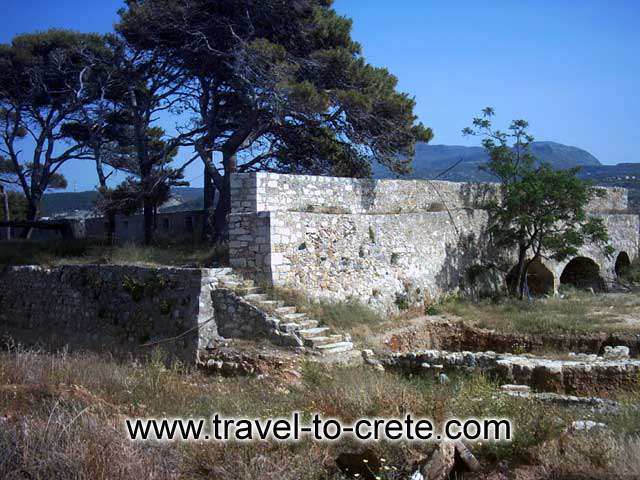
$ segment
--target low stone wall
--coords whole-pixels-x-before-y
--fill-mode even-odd
[[[498,377],[502,382],[529,385],[539,391],[587,395],[597,392],[601,393],[623,389],[633,390],[637,388],[640,371],[640,360],[630,359],[609,359],[598,357],[581,360],[556,360],[544,358],[503,354],[492,352],[452,352],[428,350],[404,354],[396,354],[381,360],[386,367],[411,373],[430,372],[443,370],[485,371]]]
[[[217,327],[219,334],[226,338],[236,338],[253,340],[262,339],[268,340],[276,345],[288,347],[302,347],[303,343],[298,337],[280,329],[280,322],[276,319],[269,316],[267,312],[257,308],[237,295],[232,290],[221,288],[213,291],[212,295]]]
[[[67,348],[106,351],[119,355],[143,355],[153,349],[142,345],[155,343],[173,356],[193,363],[198,350],[217,335],[210,301],[207,297],[210,291],[203,289],[203,271],[198,269],[146,268],[127,266],[66,266],[52,269],[36,267],[14,267],[0,271],[0,334],[7,334],[19,343],[27,345],[41,345],[49,349]]]
[[[0,270],[0,336],[6,336],[24,346],[40,346],[49,350],[87,350],[111,353],[118,357],[145,356],[157,346],[173,357],[189,363],[195,362],[200,352],[212,346],[220,336],[230,338],[265,339],[282,346],[301,346],[294,335],[281,331],[277,322],[224,287],[222,280],[233,274],[231,269],[200,269],[150,268],[127,266],[90,265],[86,266],[65,266],[51,269],[38,267],[13,267]]]
[[[364,213],[371,214],[432,211],[442,209],[444,205],[453,210],[464,208],[478,208],[489,199],[496,199],[499,185],[488,183],[464,183],[428,180],[381,180],[295,175],[286,175],[261,172],[235,175],[231,179],[232,213],[251,213],[267,211],[327,212],[338,213]],[[589,211],[606,213],[625,212],[628,207],[627,191],[622,188],[605,188],[603,197],[594,199],[589,206]]]

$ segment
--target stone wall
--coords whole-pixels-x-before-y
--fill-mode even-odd
[[[203,273],[198,269],[148,268],[116,266],[66,266],[50,269],[35,267],[15,267],[6,269],[0,273],[0,334],[7,334],[20,343],[27,345],[42,345],[47,348],[56,349],[66,346],[72,350],[81,349],[108,351],[117,355],[143,355],[153,349],[142,345],[154,343],[173,355],[186,361],[193,361],[199,348],[216,335],[212,307],[202,283]]]
[[[423,180],[379,180],[279,174],[260,172],[256,173],[233,175],[231,184],[233,213],[252,213],[266,211],[291,211],[325,213],[406,213],[443,210],[445,204],[449,209],[478,208],[487,200],[496,198],[499,185],[487,183],[464,183]],[[627,190],[622,188],[606,188],[604,197],[595,199],[588,208],[594,212],[624,212],[628,209]]]
[[[158,239],[178,240],[194,240],[200,238],[206,213],[202,210],[191,210],[193,211],[159,212],[156,219],[157,223],[155,234]],[[130,216],[116,215],[115,238],[116,242],[142,242],[144,238],[144,219],[142,215],[134,215]],[[89,218],[84,221],[86,233],[85,238],[103,240],[107,238],[108,230],[107,220],[103,217]]]
[[[147,268],[128,266],[89,265],[52,268],[32,267],[11,267],[0,270],[0,336],[9,336],[17,343],[27,346],[40,346],[48,350],[70,349],[108,352],[118,357],[145,356],[158,346],[172,357],[192,364],[200,352],[221,336],[229,338],[267,339],[279,345],[298,346],[294,337],[280,331],[277,324],[265,314],[225,288],[222,280],[232,273],[231,269],[201,269]]]
[[[429,302],[457,289],[464,277],[466,270],[487,254],[483,250],[482,231],[487,219],[486,212],[475,210],[460,210],[450,215],[446,212],[387,215],[337,215],[275,212],[271,213],[272,250],[270,266],[274,283],[303,289],[313,297],[345,300],[353,298],[379,309],[405,308],[415,303]]]
[[[498,271],[474,275],[479,265],[492,263],[497,257],[487,250],[489,243],[484,236],[488,218],[486,211],[479,209],[485,200],[496,196],[496,185],[443,182],[384,180],[378,181],[259,173],[237,175],[232,178],[232,212],[230,224],[230,255],[232,266],[261,281],[302,290],[312,297],[339,300],[355,299],[383,312],[436,300],[463,287],[487,290],[502,286],[504,274]],[[625,250],[632,260],[638,255],[638,216],[612,212],[625,211],[628,197],[625,189],[607,189],[605,197],[596,199],[590,206],[591,213],[604,217],[616,254]],[[607,281],[613,281],[615,257],[606,257],[600,248],[587,244],[579,254],[592,259],[600,266],[601,274]],[[554,277],[553,291],[558,289],[562,272],[567,263],[543,261]],[[505,263],[501,267],[508,270],[511,266]]]

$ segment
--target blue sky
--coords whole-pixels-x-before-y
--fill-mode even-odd
[[[529,1],[493,0],[486,2],[460,0],[453,2],[418,0],[336,0],[335,9],[354,20],[354,37],[363,45],[365,57],[370,63],[386,67],[400,78],[399,88],[416,97],[419,119],[435,130],[434,144],[476,144],[475,140],[462,138],[460,131],[486,105],[497,109],[496,123],[505,127],[512,118],[529,119],[532,134],[539,140],[552,140],[586,149],[607,164],[639,161],[640,137],[635,119],[640,109],[640,3],[636,0],[543,0]],[[119,0],[0,0],[0,42],[8,42],[15,34],[54,27],[71,28],[83,31],[108,31],[117,19],[116,11],[123,3]],[[64,172],[71,181],[70,188],[89,189],[96,183],[92,165],[76,163],[65,166]],[[200,167],[196,165],[186,173],[195,187],[200,185]]]

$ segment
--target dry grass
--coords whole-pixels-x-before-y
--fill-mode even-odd
[[[0,265],[34,265],[55,266],[67,264],[103,264],[126,265],[155,266],[179,266],[206,267],[215,264],[226,264],[228,255],[226,246],[218,245],[212,247],[189,243],[161,244],[147,247],[134,244],[126,244],[110,247],[93,242],[77,241],[20,241],[2,242],[0,250]]]
[[[557,437],[566,424],[586,416],[612,425],[611,441],[618,448],[606,450],[606,467],[612,472],[626,472],[635,466],[618,461],[625,445],[637,446],[637,441],[624,436],[640,430],[640,415],[636,409],[618,417],[581,412],[498,395],[498,385],[484,377],[453,376],[450,384],[442,385],[434,378],[406,377],[364,368],[331,368],[313,363],[303,364],[301,381],[292,383],[272,377],[217,379],[179,366],[166,370],[159,353],[143,364],[127,364],[94,355],[54,355],[23,351],[0,354],[0,415],[9,417],[0,427],[0,478],[15,479],[108,479],[153,478],[294,480],[299,479],[340,479],[332,460],[351,443],[320,444],[307,441],[296,444],[265,443],[246,445],[211,443],[158,445],[131,444],[123,438],[122,421],[127,416],[209,417],[214,414],[271,417],[287,415],[296,410],[309,414],[317,412],[349,421],[364,416],[399,416],[407,412],[441,421],[449,416],[468,417],[504,416],[512,419],[515,426],[515,441],[510,444],[474,446],[484,466],[504,461],[515,465],[532,461],[552,472],[563,472],[558,478],[571,478],[571,472],[580,472],[584,459],[577,446],[561,457],[557,450],[541,457],[537,448]],[[374,445],[374,449],[398,470],[386,479],[407,478],[418,461],[427,457],[433,445],[395,443]],[[639,394],[626,394],[625,402],[640,402]]]
[[[530,333],[538,334],[543,333],[580,333],[633,331],[640,331],[640,324],[637,320],[640,309],[640,296],[636,294],[593,294],[566,289],[561,296],[524,301],[503,298],[498,301],[487,300],[478,302],[472,302],[456,300],[445,302],[441,307],[446,313],[457,316],[471,323],[481,327],[505,332]]]
[[[549,448],[542,450],[538,453],[540,462],[545,478],[554,479],[595,480],[630,480],[640,478],[640,436],[617,436],[609,432],[596,432],[585,434],[578,434],[570,437],[559,443],[559,448]]]

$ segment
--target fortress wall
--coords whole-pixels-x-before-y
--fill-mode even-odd
[[[250,231],[257,227],[260,232],[255,243],[249,241],[249,237],[231,252],[232,261],[252,277],[280,286],[298,289],[316,299],[345,300],[353,298],[381,312],[398,311],[398,305],[430,303],[464,287],[482,291],[495,291],[503,286],[504,274],[499,271],[481,274],[474,283],[469,277],[470,268],[495,262],[498,256],[487,250],[487,241],[484,232],[488,218],[486,211],[466,209],[452,212],[429,212],[405,214],[324,214],[301,212],[262,212],[258,214],[237,214],[232,216],[235,227]],[[614,267],[617,254],[625,250],[633,260],[638,254],[639,218],[633,214],[602,215],[609,230],[615,255],[609,259],[599,247],[587,244],[577,255],[593,259],[600,267],[602,277],[609,283],[615,278]],[[559,288],[562,271],[569,261],[557,262],[545,259],[542,263],[554,274],[554,288]],[[510,264],[499,265],[505,272],[516,263],[513,257]]]
[[[262,172],[247,174],[237,174],[232,177],[232,213],[243,213],[269,211],[288,211],[326,213],[364,213],[369,214],[435,211],[443,210],[444,205],[453,210],[464,208],[480,208],[485,201],[496,197],[499,185],[487,183],[466,183],[420,180],[380,180],[277,174]],[[604,197],[595,199],[588,209],[594,212],[627,211],[627,190],[620,188],[607,188]]]
[[[28,346],[39,345],[49,349],[59,349],[107,351],[118,356],[136,356],[148,354],[153,348],[140,346],[158,340],[175,339],[158,345],[166,352],[187,362],[195,361],[197,351],[217,335],[215,322],[209,321],[213,316],[210,289],[203,286],[207,270],[163,268],[156,269],[128,266],[90,266],[66,266],[48,269],[40,267],[13,267],[0,270],[0,335],[9,335],[17,342]]]
[[[482,274],[475,285],[471,285],[468,276],[470,267],[496,262],[497,254],[485,251],[489,242],[483,237],[488,218],[487,212],[476,207],[496,194],[497,185],[442,182],[390,180],[366,180],[257,173],[237,175],[232,178],[233,211],[230,223],[230,255],[232,266],[261,281],[303,290],[312,297],[339,300],[354,298],[381,311],[392,311],[402,303],[416,304],[435,300],[462,287],[489,290],[501,287],[505,274]],[[606,281],[615,279],[614,267],[617,254],[624,250],[632,260],[638,255],[639,216],[610,212],[625,211],[627,204],[626,189],[605,189],[606,195],[595,200],[590,207],[591,213],[604,216],[616,254],[609,259],[599,247],[587,245],[578,253],[597,262]],[[567,262],[542,261],[553,274],[556,289],[559,285],[562,272]],[[505,272],[513,265],[500,265]]]
[[[640,229],[640,217],[632,214],[597,214],[603,219],[610,238],[610,245],[614,248],[615,252],[613,256],[607,257],[601,247],[588,244],[581,248],[577,256],[581,256],[589,258],[595,261],[600,267],[600,273],[605,281],[610,282],[616,278],[615,269],[615,264],[617,256],[620,252],[626,252],[632,261],[638,256],[640,245],[639,235]],[[548,261],[544,262],[554,275],[556,279],[556,286],[558,286],[560,277],[564,269],[571,259],[570,258],[562,262]]]
[[[456,211],[453,221],[446,212],[387,215],[319,214],[296,212],[271,212],[270,217],[272,242],[271,269],[274,284],[299,289],[317,299],[347,300],[353,298],[380,311],[390,311],[406,305],[433,301],[446,293],[456,291],[470,266],[478,263],[487,254],[483,250],[482,231],[487,219],[486,213],[479,210]]]

